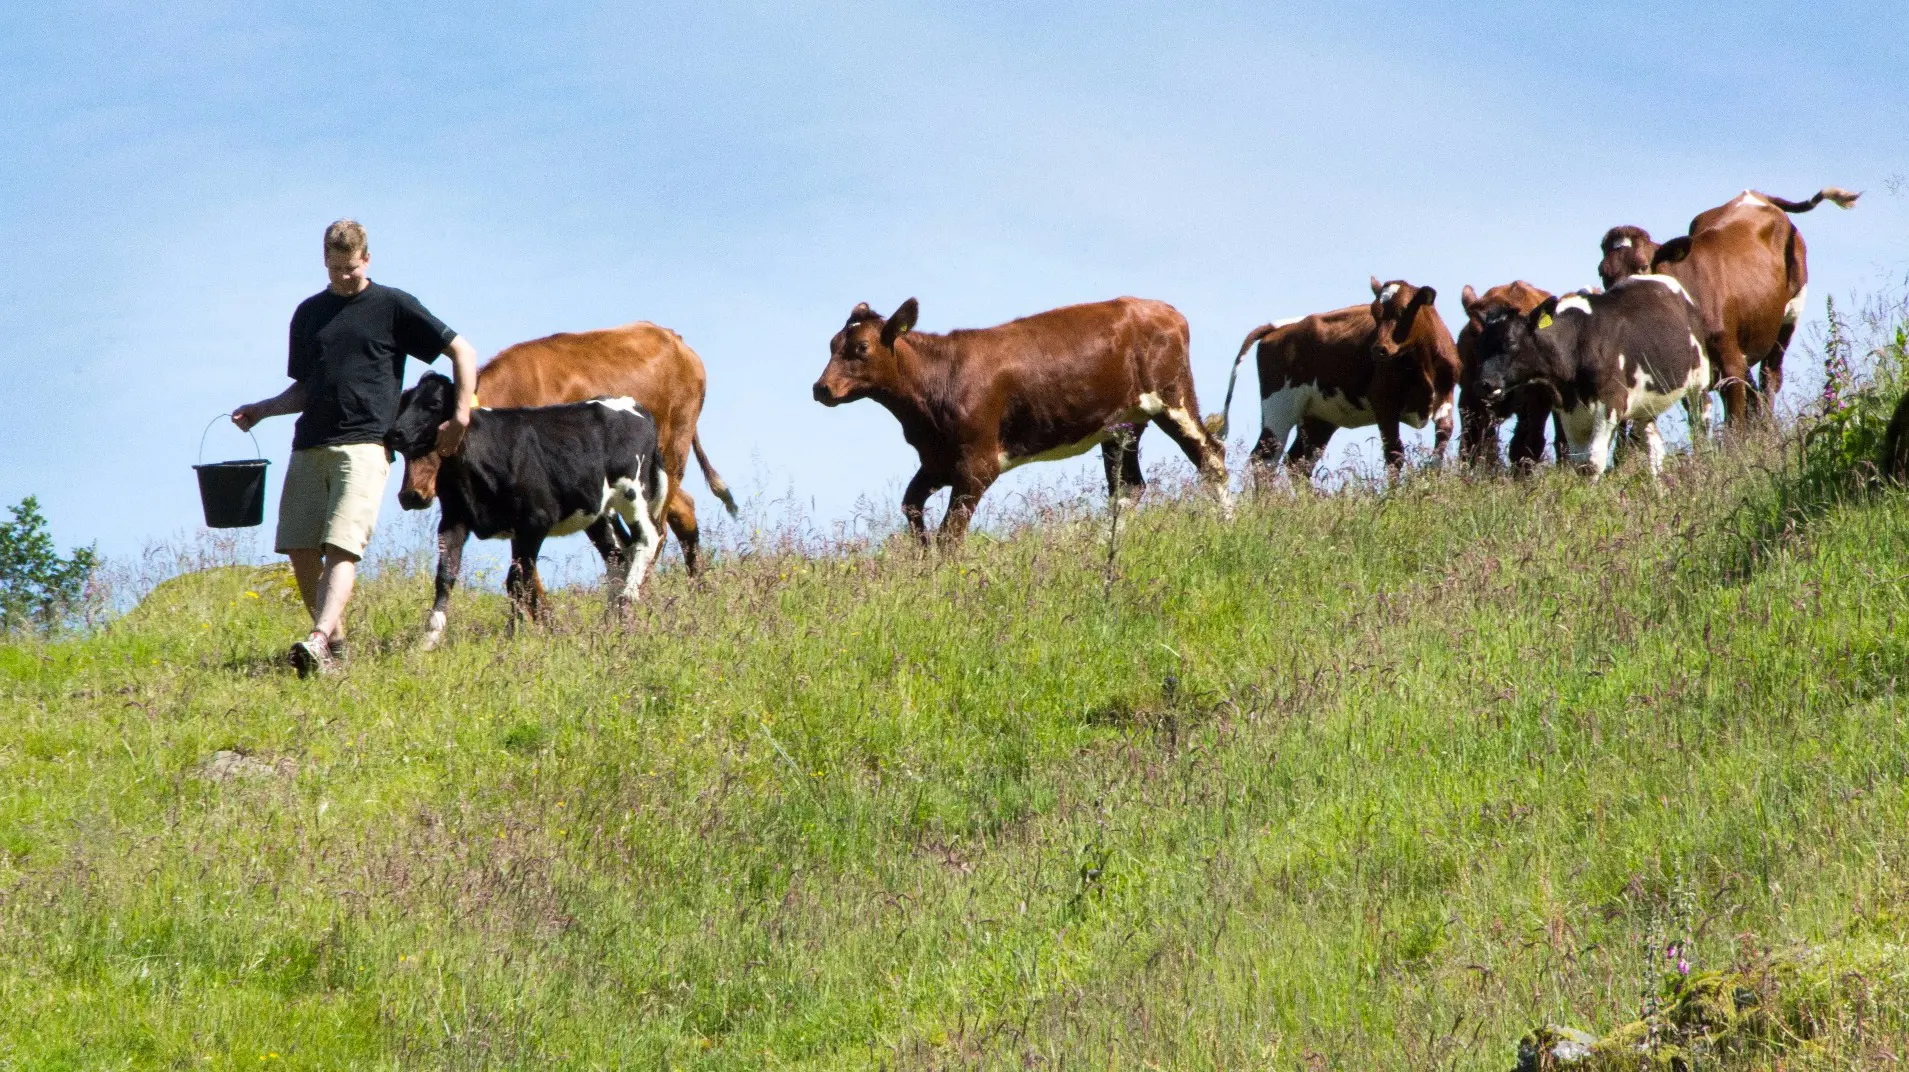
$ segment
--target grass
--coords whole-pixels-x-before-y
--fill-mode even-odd
[[[0,646],[0,1067],[39,1068],[1509,1068],[1525,1032],[1550,1022],[1610,1031],[1663,1003],[1673,943],[1698,975],[1780,962],[1818,965],[1787,990],[1785,1032],[1726,1067],[1891,1067],[1909,1034],[1909,728],[1899,690],[1909,651],[1909,499],[1877,490],[1816,498],[1792,517],[1794,447],[1754,442],[1728,454],[1676,458],[1659,486],[1632,468],[1595,487],[1564,473],[1515,482],[1421,473],[1390,490],[1270,496],[1225,519],[1197,495],[1170,495],[1124,518],[1110,573],[1106,520],[1077,512],[931,559],[893,543],[829,554],[732,556],[700,583],[666,572],[629,623],[610,628],[589,592],[560,593],[555,623],[506,638],[500,597],[461,593],[444,650],[414,652],[429,580],[388,569],[360,594],[349,672],[301,683],[276,665],[302,618],[283,570],[234,568],[181,575],[110,627],[80,639]],[[209,781],[199,765],[223,748],[272,764],[277,776]]]

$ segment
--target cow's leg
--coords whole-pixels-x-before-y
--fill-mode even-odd
[[[525,615],[533,622],[541,620],[544,591],[537,569],[537,560],[546,534],[542,532],[519,533],[512,536],[512,558],[510,574],[505,584],[513,605],[513,629],[518,615]]]
[[[1498,421],[1491,409],[1476,399],[1476,388],[1464,390],[1460,395],[1459,418],[1460,458],[1465,464],[1477,467],[1496,468],[1499,458],[1500,443]]]
[[[975,450],[958,464],[953,481],[949,507],[939,531],[939,542],[945,547],[955,546],[964,540],[973,515],[982,496],[998,477],[997,448],[990,444],[983,450]]]
[[[1610,408],[1601,404],[1594,404],[1590,440],[1588,446],[1587,469],[1594,480],[1600,478],[1610,467],[1614,442],[1621,425]]]
[[[1319,418],[1308,417],[1300,422],[1298,432],[1285,458],[1292,478],[1297,482],[1309,483],[1317,462],[1337,429],[1336,425]]]
[[[1262,398],[1262,431],[1249,457],[1249,466],[1253,472],[1256,484],[1265,472],[1285,459],[1290,463],[1291,455],[1287,449],[1287,440],[1294,427],[1302,419],[1304,402],[1301,392],[1296,388],[1284,387]]]
[[[682,548],[685,572],[694,577],[700,572],[699,529],[693,499],[684,491],[680,482],[673,482],[666,506],[667,527],[674,533]],[[637,535],[632,531],[632,541]]]
[[[948,481],[930,473],[929,468],[924,464],[913,477],[904,492],[902,503],[903,514],[911,532],[926,547],[930,541],[924,519],[924,511],[926,500],[942,487],[947,486]]]
[[[673,486],[669,484],[668,473],[656,473],[657,479],[663,482],[655,501],[640,501],[629,518],[633,534],[631,561],[623,596],[626,601],[634,601],[640,598],[641,587],[661,548],[662,542],[661,522],[665,515]]]
[[[1665,455],[1665,449],[1657,421],[1653,419],[1645,423],[1644,435],[1650,471],[1654,478],[1660,476]]]
[[[1522,401],[1516,408],[1515,424],[1508,449],[1508,460],[1515,473],[1523,474],[1531,472],[1542,459],[1545,447],[1545,432],[1547,424],[1553,416],[1547,403]],[[1564,442],[1561,434],[1556,437],[1561,451]]]
[[[1718,374],[1718,390],[1724,405],[1726,430],[1740,428],[1748,413],[1750,388],[1749,373],[1745,356],[1733,338],[1714,338],[1710,352],[1716,355]]]
[[[1381,439],[1385,465],[1388,473],[1395,473],[1404,467],[1405,458],[1397,414],[1379,414],[1377,424]]]
[[[1225,453],[1224,445],[1211,436],[1189,405],[1171,405],[1151,419],[1182,451],[1205,481],[1223,489],[1226,482]],[[1192,397],[1189,389],[1186,397]]]
[[[1138,436],[1135,432],[1118,434],[1102,442],[1101,448],[1109,498],[1128,502],[1145,488],[1145,482],[1139,463]]]
[[[1433,465],[1442,467],[1445,461],[1447,450],[1453,435],[1454,406],[1449,398],[1439,404],[1433,415],[1434,434],[1433,455]]]
[[[629,568],[629,558],[626,544],[618,530],[614,514],[606,513],[586,529],[586,534],[604,560],[606,572],[605,589],[611,611],[621,610],[625,600],[623,593]]]
[[[1709,405],[1709,393],[1705,390],[1697,389],[1686,392],[1682,400],[1686,415],[1693,448],[1700,447],[1708,443],[1710,436]]]
[[[428,614],[421,646],[426,651],[432,650],[440,644],[446,626],[449,601],[461,570],[461,555],[468,538],[468,527],[460,523],[441,521],[438,533],[439,560],[437,565],[435,599],[432,608]]]

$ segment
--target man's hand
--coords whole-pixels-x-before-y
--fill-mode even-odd
[[[469,411],[460,405],[459,412],[439,426],[436,449],[440,456],[449,457],[457,454],[461,448],[470,423]]]
[[[231,419],[241,432],[248,432],[269,414],[262,412],[259,402],[239,406],[231,414]]]

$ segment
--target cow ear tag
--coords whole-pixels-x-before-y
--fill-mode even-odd
[[[1537,324],[1538,329],[1545,329],[1550,327],[1554,324],[1554,319],[1549,313],[1541,314]]]

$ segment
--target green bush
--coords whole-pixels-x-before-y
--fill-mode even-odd
[[[10,509],[13,520],[0,525],[0,633],[13,633],[33,627],[49,633],[67,624],[84,610],[88,594],[88,584],[98,563],[94,547],[76,548],[64,559],[57,552],[35,497],[29,496]]]

